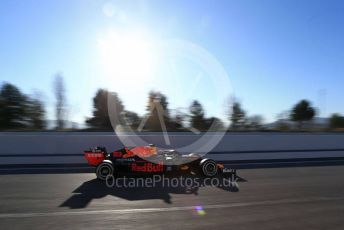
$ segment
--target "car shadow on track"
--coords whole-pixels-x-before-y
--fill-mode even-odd
[[[153,177],[148,176],[140,177],[120,177],[116,179],[118,184],[114,183],[112,187],[107,186],[105,182],[97,179],[93,179],[85,182],[73,191],[71,196],[60,205],[60,207],[67,207],[71,209],[79,209],[87,207],[90,202],[94,199],[100,199],[109,195],[131,201],[140,200],[145,200],[158,199],[170,204],[172,203],[171,198],[171,194],[181,194],[198,195],[199,188],[213,186],[229,192],[238,192],[239,190],[238,182],[247,182],[246,180],[237,176],[235,180],[221,176],[213,178],[207,178],[192,176],[183,176],[184,180],[183,185],[180,181],[180,177],[165,177],[161,182],[154,182],[153,186],[147,186],[141,181],[153,180]],[[126,178],[126,182],[124,182],[124,178]],[[117,181],[123,180],[121,183]],[[112,181],[109,184],[111,185]]]

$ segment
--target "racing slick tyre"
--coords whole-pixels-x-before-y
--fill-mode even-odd
[[[96,175],[98,179],[102,180],[106,180],[106,177],[109,175],[113,175],[114,171],[114,168],[112,162],[108,160],[105,160],[97,166],[96,171]]]
[[[211,159],[203,159],[200,163],[201,172],[202,172],[204,176],[208,177],[212,177],[216,175],[218,173],[218,169],[217,165],[215,161]]]

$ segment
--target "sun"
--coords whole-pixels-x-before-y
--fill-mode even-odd
[[[143,33],[136,32],[126,33],[122,33],[111,31],[97,41],[100,53],[101,65],[108,81],[111,84],[126,84],[135,83],[135,81],[140,81],[142,82],[147,80],[152,76],[155,66],[154,43]]]

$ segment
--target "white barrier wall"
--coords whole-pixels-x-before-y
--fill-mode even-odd
[[[344,157],[344,134],[338,134],[278,133],[235,133],[233,134],[226,134],[218,145],[213,149],[213,153],[208,156],[218,160],[264,159],[298,158],[317,157]],[[63,133],[15,133],[9,132],[7,133],[0,133],[0,164],[35,164],[86,163],[81,154],[84,150],[94,146],[105,146],[110,152],[123,146],[118,137],[113,133]],[[153,143],[159,146],[171,148],[184,146],[197,140],[198,136],[187,133],[174,133],[169,135],[171,140],[172,146],[166,146],[162,135],[158,133],[148,133],[139,136],[149,143]],[[130,138],[129,134],[122,137]]]

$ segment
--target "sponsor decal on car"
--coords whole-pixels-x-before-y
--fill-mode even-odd
[[[154,164],[150,162],[142,165],[138,165],[135,163],[131,164],[131,171],[136,172],[163,172],[163,165],[162,163],[158,164]]]
[[[115,160],[118,162],[133,162],[136,160],[133,158],[120,158]]]

